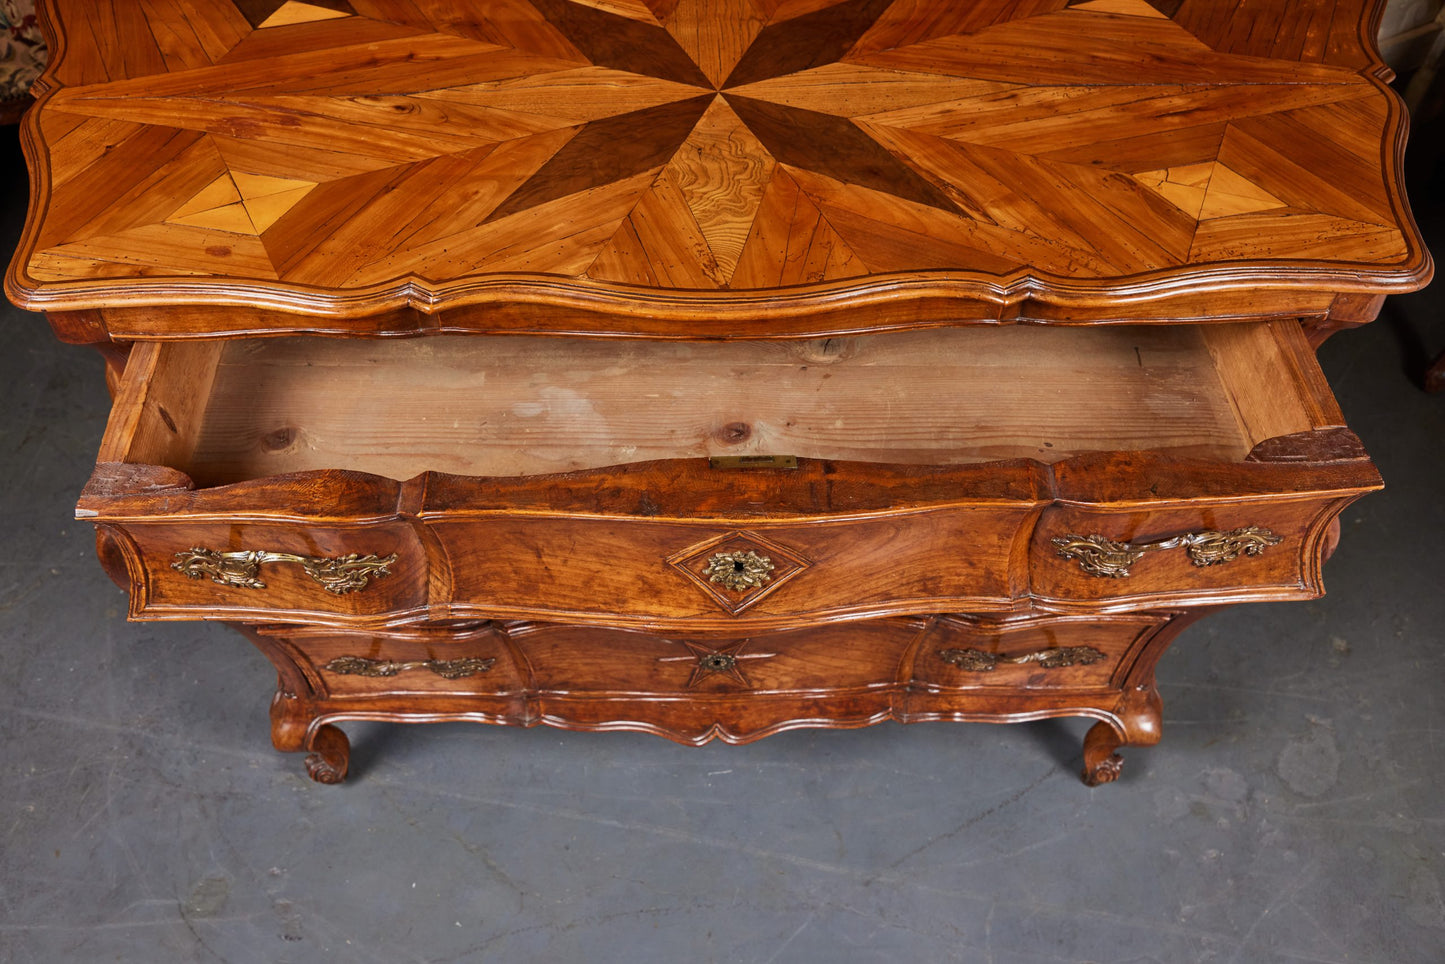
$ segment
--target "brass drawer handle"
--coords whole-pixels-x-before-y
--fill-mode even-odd
[[[769,558],[750,550],[715,554],[711,556],[703,573],[713,583],[719,583],[731,590],[738,592],[761,587],[772,579],[771,574],[775,567]]]
[[[975,649],[948,649],[940,652],[940,658],[966,672],[993,672],[998,664],[1019,665],[1034,663],[1045,669],[1065,668],[1077,665],[1089,665],[1105,659],[1104,653],[1092,647],[1083,646],[1044,649],[1015,656],[1004,656]]]
[[[463,658],[451,660],[397,661],[380,660],[353,656],[344,656],[332,659],[324,666],[327,670],[340,675],[354,675],[368,677],[392,677],[408,670],[426,669],[447,680],[461,679],[489,671],[496,658]]]
[[[1116,542],[1096,534],[1085,537],[1072,534],[1050,540],[1061,558],[1077,560],[1084,571],[1098,577],[1123,578],[1130,575],[1129,567],[1148,552],[1184,547],[1195,566],[1202,567],[1230,562],[1242,554],[1259,556],[1266,547],[1278,544],[1284,540],[1265,527],[1249,526],[1225,532],[1209,530],[1149,542],[1133,543]]]
[[[220,585],[261,589],[267,585],[259,578],[260,565],[268,563],[294,563],[302,565],[309,576],[329,592],[340,595],[364,589],[373,577],[379,578],[390,574],[388,566],[397,560],[395,553],[383,558],[371,555],[352,554],[333,558],[300,556],[296,554],[250,550],[224,552],[198,547],[175,553],[171,568],[193,579],[209,578]]]

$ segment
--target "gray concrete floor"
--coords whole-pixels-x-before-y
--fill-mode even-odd
[[[1377,461],[1389,488],[1346,511],[1343,544],[1326,571],[1331,594],[1317,603],[1240,606],[1187,631],[1160,666],[1166,736],[1159,748],[1130,750],[1121,783],[1091,791],[1076,779],[1083,723],[885,726],[856,732],[790,732],[748,747],[682,748],[652,736],[507,730],[473,725],[353,726],[353,779],[340,789],[308,782],[297,758],[270,750],[266,714],[274,673],[249,643],[219,626],[126,624],[124,598],[95,564],[90,529],[69,520],[102,432],[107,400],[93,353],[57,344],[40,318],[8,309],[0,365],[0,534],[0,721],[0,960],[19,962],[759,962],[1439,962],[1445,959],[1445,784],[1438,745],[1445,726],[1445,398],[1423,395],[1414,381],[1445,335],[1438,292],[1393,299],[1380,322],[1327,343],[1321,357],[1350,421]],[[1439,150],[1418,140],[1412,155],[1417,211],[1438,242],[1443,221]],[[0,207],[7,251],[18,235],[24,197],[12,192]],[[18,164],[12,132],[0,144],[6,171]]]

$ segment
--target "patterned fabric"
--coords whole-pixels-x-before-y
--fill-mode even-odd
[[[45,67],[46,45],[38,25],[35,10],[35,0],[0,0],[0,102],[26,99],[30,86]]]

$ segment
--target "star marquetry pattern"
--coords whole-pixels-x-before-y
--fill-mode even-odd
[[[751,689],[753,685],[744,671],[740,661],[772,658],[776,653],[743,653],[752,640],[744,639],[729,643],[717,648],[693,641],[680,641],[689,652],[690,656],[662,657],[658,662],[694,662],[694,667],[686,685],[690,690],[713,676],[721,676],[745,688]]]
[[[1301,0],[1262,14],[1241,0],[161,0],[57,0],[68,49],[40,123],[53,191],[26,270],[40,284],[92,278],[219,277],[342,290],[493,275],[550,277],[667,289],[768,289],[903,272],[965,272],[971,277],[1120,278],[1217,261],[1279,259],[1396,264],[1409,254],[1379,161],[1386,103],[1332,23],[1339,0]]]

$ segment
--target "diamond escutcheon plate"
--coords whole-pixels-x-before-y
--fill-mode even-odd
[[[669,557],[666,562],[722,608],[733,614],[738,614],[770,595],[813,564],[798,552],[751,532],[737,531],[712,538],[687,548]]]

